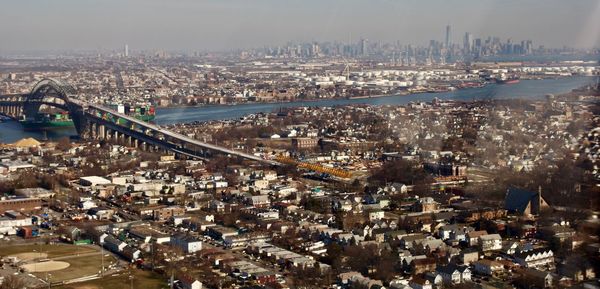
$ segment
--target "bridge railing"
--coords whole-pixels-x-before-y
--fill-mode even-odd
[[[277,165],[280,163],[273,160],[269,160],[261,157],[246,153],[237,151],[223,147],[199,141],[173,131],[162,128],[160,126],[136,119],[137,118],[123,114],[98,104],[88,104],[78,101],[78,104],[84,107],[84,111],[96,117],[99,117],[98,112],[102,114],[109,114],[117,118],[125,119],[127,121],[134,124],[142,129],[145,134],[148,130],[157,132],[172,140],[175,140],[183,144],[188,144],[208,149],[214,151],[230,155],[232,155],[256,161],[268,163],[273,165]]]

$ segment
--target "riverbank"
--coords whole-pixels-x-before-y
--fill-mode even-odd
[[[499,84],[492,82],[482,82],[481,85],[470,87],[462,87],[450,86],[452,89],[438,91],[434,91],[425,88],[421,89],[416,89],[386,94],[365,95],[324,98],[309,98],[289,100],[263,101],[252,101],[235,103],[215,104],[200,104],[194,105],[182,104],[176,105],[158,106],[157,109],[163,110],[192,108],[207,108],[227,106],[249,105],[299,103],[327,101],[365,99],[387,97],[412,96],[414,95],[423,94],[439,93],[439,94],[484,87],[491,85],[514,85],[512,84]],[[527,76],[520,79],[521,81],[528,80],[555,80],[584,77],[597,77],[595,76]]]
[[[523,80],[519,83],[506,85],[498,84],[490,84],[482,87],[468,88],[440,93],[432,93],[428,92],[404,95],[387,95],[375,97],[352,99],[326,99],[289,102],[241,104],[232,106],[224,105],[216,105],[209,107],[158,108],[155,121],[158,125],[180,123],[188,123],[198,121],[206,121],[238,118],[251,113],[272,112],[284,108],[303,106],[329,106],[359,104],[386,105],[402,105],[412,102],[427,102],[436,98],[450,100],[470,101],[474,100],[511,98],[540,99],[549,94],[555,94],[566,93],[572,90],[594,82],[596,77],[577,76],[566,78],[534,80]]]
[[[536,80],[523,80],[516,84],[505,85],[495,84],[490,84],[483,87],[468,88],[442,93],[422,93],[403,95],[389,95],[358,99],[325,99],[306,101],[228,105],[216,105],[196,107],[157,108],[155,123],[161,125],[231,119],[239,118],[249,114],[273,112],[283,108],[305,106],[334,106],[359,104],[382,105],[404,105],[410,102],[428,102],[436,98],[446,100],[469,101],[477,100],[518,98],[527,99],[541,99],[550,94],[558,94],[567,93],[577,88],[596,82],[597,77],[576,77]],[[75,129],[70,130],[48,131],[45,136],[43,132],[25,132],[19,123],[14,121],[0,122],[0,143],[11,143],[23,138],[30,137],[40,140],[45,138],[54,139],[76,135]]]

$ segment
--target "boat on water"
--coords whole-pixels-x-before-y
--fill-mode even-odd
[[[511,79],[501,80],[497,80],[496,83],[501,84],[515,84],[520,82],[521,81],[517,78],[509,78]]]
[[[474,88],[482,87],[486,84],[479,82],[461,82],[457,84],[456,83],[455,88],[459,89]]]
[[[500,76],[496,78],[496,83],[499,84],[515,84],[520,82],[520,79],[516,76],[507,76],[503,74],[500,75]]]
[[[25,131],[45,130],[66,128],[70,128],[74,126],[72,121],[67,112],[60,113],[38,113],[35,117],[31,118],[24,118],[19,121],[23,127]]]
[[[38,113],[34,118],[24,118],[19,121],[25,130],[31,131],[44,130],[53,130],[58,129],[73,128],[74,124],[68,112],[58,112],[56,113]],[[155,108],[152,106],[138,106],[120,105],[110,106],[119,112],[136,118],[143,121],[150,122],[154,120],[155,116]],[[125,119],[118,119],[114,120],[118,123],[125,123]]]

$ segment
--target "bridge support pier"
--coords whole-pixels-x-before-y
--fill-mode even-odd
[[[9,113],[11,117],[16,118],[17,116],[17,107],[15,106],[10,106],[10,111]]]
[[[91,139],[98,139],[97,128],[97,124],[95,123],[89,123],[88,126],[88,130],[90,134]]]
[[[106,129],[104,125],[100,125],[98,128],[99,130],[99,134],[101,139],[105,139],[106,137]]]

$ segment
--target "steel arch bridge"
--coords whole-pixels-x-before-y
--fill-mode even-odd
[[[71,97],[76,95],[73,87],[58,80],[52,79],[43,79],[37,83],[26,97],[24,101],[24,113],[27,118],[31,117],[38,113],[41,106],[44,105],[48,105],[63,109],[64,110],[68,110],[67,106]]]
[[[89,103],[78,96],[76,89],[67,83],[57,79],[45,78],[36,83],[29,94],[17,94],[0,96],[0,113],[4,114],[17,119],[23,116],[27,118],[34,118],[39,112],[42,105],[52,106],[69,112],[71,118],[79,136],[84,139],[100,139],[115,140],[133,147],[141,147],[145,150],[158,151],[158,150],[167,151],[181,156],[204,159],[215,154],[222,154],[260,162],[272,165],[279,165],[279,162],[224,147],[202,142],[169,130],[164,129],[156,125],[142,121],[128,115],[123,114],[99,104]]]
[[[81,135],[84,131],[84,126],[85,120],[81,114],[81,109],[80,105],[74,102],[78,99],[76,89],[69,84],[60,80],[51,78],[45,78],[36,83],[29,94],[26,95],[23,102],[23,114],[28,119],[34,118],[39,112],[42,105],[52,106],[69,112],[77,131]]]
[[[50,78],[39,80],[28,94],[22,94],[0,95],[0,113],[13,118],[18,119],[22,117],[29,119],[35,118],[43,105],[54,107],[70,112],[69,104],[72,100],[77,98],[76,91],[71,85],[59,80]]]

